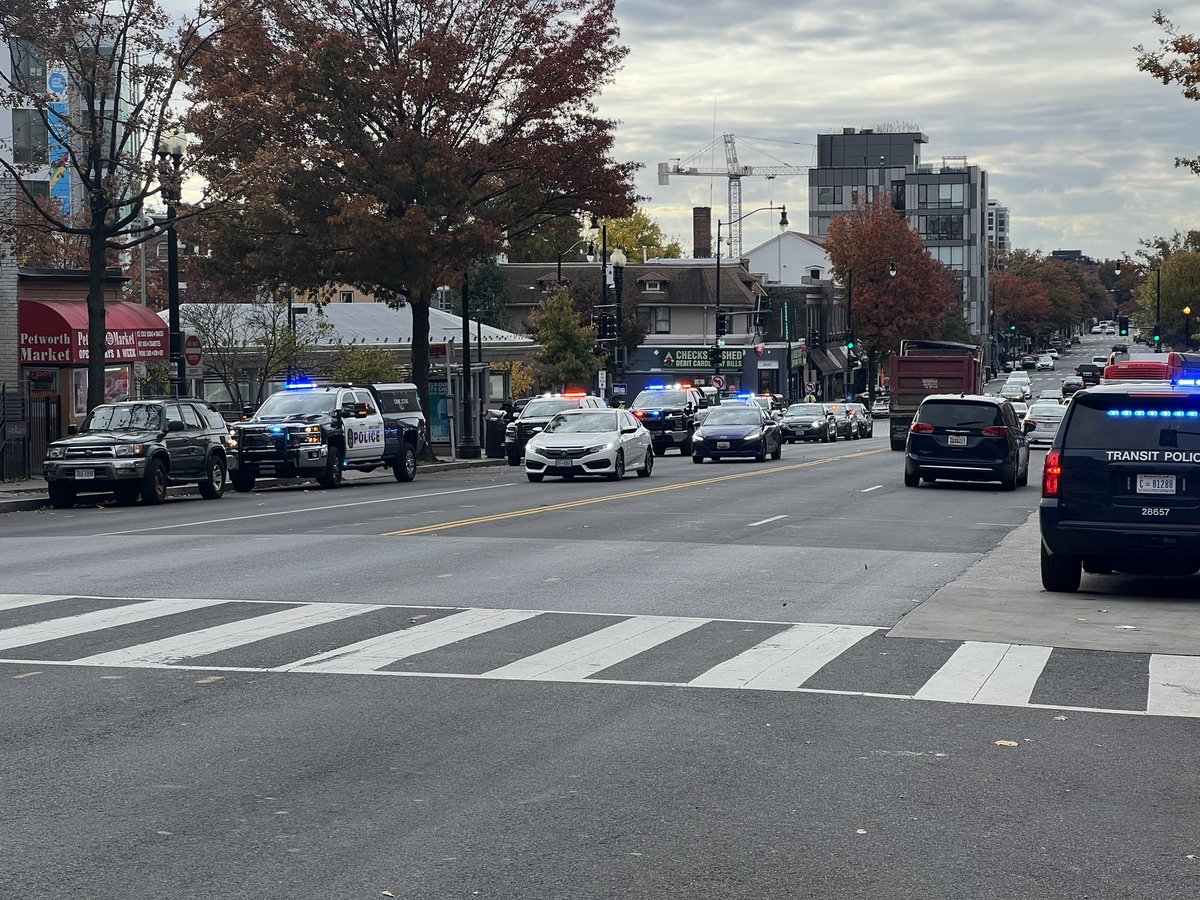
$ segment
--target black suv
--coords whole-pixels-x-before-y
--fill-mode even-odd
[[[996,396],[946,394],[929,396],[923,400],[910,427],[906,442],[904,481],[907,487],[916,487],[921,479],[931,482],[939,478],[982,481],[999,481],[1005,490],[1012,490],[1028,482],[1029,446],[1026,435],[1035,427],[1033,422],[1022,425],[1010,401]]]
[[[677,448],[684,457],[692,454],[692,436],[695,430],[697,413],[710,405],[698,389],[687,387],[648,387],[639,393],[630,406],[631,411],[651,434],[654,453],[661,457],[668,448]]]
[[[521,465],[525,447],[531,437],[541,432],[553,417],[565,410],[583,408],[603,408],[607,406],[601,398],[580,393],[552,394],[531,398],[525,402],[516,418],[506,426],[504,448],[509,466]]]
[[[147,505],[165,502],[168,485],[195,481],[203,499],[220,499],[226,484],[229,431],[221,414],[208,404],[197,400],[160,400],[111,403],[95,407],[80,428],[71,427],[71,437],[50,444],[43,467],[51,504],[58,509],[73,506],[79,493],[113,493],[118,504],[131,505],[140,497]]]
[[[1042,584],[1049,591],[1077,591],[1082,570],[1105,575],[1115,570],[1133,574],[1190,575],[1200,570],[1200,442],[1200,392],[1157,382],[1103,384],[1074,394],[1045,462],[1040,510]]]

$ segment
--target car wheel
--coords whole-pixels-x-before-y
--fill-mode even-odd
[[[149,505],[156,505],[161,504],[166,500],[168,479],[165,465],[161,459],[153,458],[147,461],[147,465],[140,490],[140,495],[143,502]]]
[[[609,481],[618,481],[625,475],[625,464],[623,451],[618,450],[614,463],[614,471],[606,475]]]
[[[123,485],[114,491],[114,498],[117,505],[124,506],[130,506],[135,504],[139,495],[139,486],[135,484]]]
[[[58,482],[49,482],[48,487],[49,500],[52,506],[57,509],[69,508],[74,506],[76,499],[76,491],[74,486]]]
[[[767,458],[767,453],[765,443],[765,439],[761,444],[759,449],[754,458],[755,462],[765,462]]]
[[[1040,549],[1040,566],[1041,578],[1044,589],[1048,591],[1073,593],[1079,589],[1081,578],[1081,559],[1076,556],[1050,554],[1043,543]]]
[[[521,462],[521,458],[520,454],[507,453],[507,461],[509,466],[518,466]]]
[[[692,442],[692,435],[689,433],[687,437],[680,446],[680,450],[681,456],[687,456],[691,454]]]
[[[920,482],[919,470],[915,468],[910,469],[906,464],[904,475],[904,483],[906,487],[918,487]]]
[[[932,484],[936,483],[937,479],[935,476],[922,476],[921,481],[926,484]]]
[[[322,488],[333,489],[337,488],[342,484],[343,470],[342,466],[343,452],[339,446],[331,446],[328,451],[324,474],[317,479]]]
[[[538,483],[542,482],[544,478],[544,474],[541,473],[527,472],[527,477],[529,481],[534,483]]]
[[[210,500],[220,499],[224,492],[226,481],[226,464],[224,458],[218,455],[214,454],[209,461],[205,478],[200,481],[198,485],[200,494],[203,499]]]
[[[406,442],[403,446],[400,456],[396,461],[393,468],[394,477],[399,482],[410,482],[414,480],[416,474],[417,462],[415,448]]]
[[[637,472],[638,477],[648,477],[652,474],[654,462],[654,457],[652,452],[648,450],[645,455],[643,465]],[[694,455],[692,460],[695,460]]]
[[[1002,490],[1007,491],[1014,491],[1017,487],[1017,476],[1016,467],[1003,474],[1000,481]]]
[[[1028,459],[1026,463],[1017,479],[1017,487],[1023,487],[1028,485],[1029,475],[1029,470]]]
[[[235,470],[230,477],[231,482],[235,490],[239,492],[251,492],[254,488],[256,480],[256,476],[251,473],[247,473],[239,470]]]
[[[698,464],[703,463],[704,459],[703,455],[697,454],[693,454],[692,459],[693,463]]]
[[[778,442],[774,450],[771,454],[771,458],[774,460],[778,460],[781,459],[782,453],[782,442]]]

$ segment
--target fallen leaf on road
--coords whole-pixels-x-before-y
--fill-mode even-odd
[[[1010,740],[998,740],[993,743],[997,746],[1008,747],[1017,747],[1019,746],[1018,742]]]
[[[1059,715],[1055,717],[1054,717],[1056,721],[1065,721],[1069,718],[1065,715]]]
[[[1194,854],[1189,854],[1185,856],[1185,859],[1192,860],[1196,860],[1198,857]]]
[[[858,828],[860,829],[856,829],[856,834],[863,835],[867,834],[867,833],[866,829]]]
[[[1110,611],[1107,609],[1098,609],[1097,611],[1101,613],[1107,613]]]
[[[394,897],[395,895],[391,892],[386,890],[381,892],[381,896],[390,897]]]
[[[224,679],[224,676],[215,675],[212,675],[196,680],[194,684],[203,685],[212,684]]]

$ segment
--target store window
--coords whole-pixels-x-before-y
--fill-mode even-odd
[[[653,333],[658,334],[669,334],[671,331],[671,309],[667,306],[659,306],[654,308],[653,329]]]

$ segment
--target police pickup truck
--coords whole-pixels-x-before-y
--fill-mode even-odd
[[[259,476],[314,479],[324,488],[337,488],[346,469],[368,472],[381,467],[391,468],[397,481],[406,482],[415,478],[417,458],[424,448],[424,426],[414,384],[364,385],[297,383],[271,395],[253,415],[230,426],[231,442],[229,457],[230,479],[236,491],[250,492]]]

